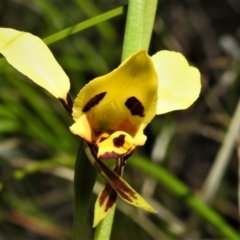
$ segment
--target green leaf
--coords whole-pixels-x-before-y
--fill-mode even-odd
[[[124,8],[123,7],[119,7],[99,15],[77,24],[63,30],[44,39],[44,42],[48,45],[54,42],[58,41],[76,33],[83,30],[98,24],[112,18],[120,15],[123,14],[124,10]]]
[[[87,216],[89,211],[89,206],[93,188],[96,178],[97,174],[90,163],[85,154],[82,141],[81,141],[76,161],[75,170],[74,182],[75,202],[74,218],[73,227],[73,235],[72,240],[86,239],[85,234],[87,220]]]

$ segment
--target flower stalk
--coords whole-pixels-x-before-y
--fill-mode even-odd
[[[155,17],[157,6],[158,0],[129,0],[128,6],[127,17],[125,32],[124,37],[124,41],[122,55],[122,62],[126,59],[131,55],[136,52],[142,49],[148,50],[150,43]]]

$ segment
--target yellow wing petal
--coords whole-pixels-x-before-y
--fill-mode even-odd
[[[2,53],[10,64],[19,71],[28,77],[37,84],[44,88],[57,98],[63,99],[67,104],[67,94],[70,88],[70,84],[69,80],[67,76],[55,59],[51,52],[44,42],[39,38],[29,33],[23,32],[8,28],[0,28],[0,53]]]
[[[152,56],[152,60],[159,79],[158,94],[159,95],[156,114],[161,114],[175,110],[184,109],[188,107],[198,98],[200,91],[201,87],[200,78],[200,74],[197,68],[189,66],[188,62],[182,54],[175,52],[165,51],[161,51]]]
[[[86,116],[87,115],[82,115],[70,128],[70,130],[73,134],[77,135],[88,142],[92,142],[92,130],[88,120]]]
[[[83,114],[93,115],[94,123],[94,127],[107,131],[108,130],[115,130],[116,125],[120,124],[122,127],[120,120],[128,121],[133,125],[135,125],[135,132],[140,125],[149,123],[154,116],[156,112],[158,79],[151,60],[145,51],[141,51],[134,54],[116,69],[107,75],[94,79],[81,90],[75,101],[73,109],[73,117],[75,121]],[[120,131],[126,131],[126,129],[116,128]],[[117,119],[113,121],[112,119]]]
[[[144,126],[141,126],[137,132],[134,137],[134,142],[135,146],[143,146],[145,143],[147,139],[146,134],[145,136],[143,132]]]

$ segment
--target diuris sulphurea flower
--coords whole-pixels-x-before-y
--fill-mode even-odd
[[[162,114],[173,110],[186,109],[198,98],[200,91],[200,72],[194,67],[190,66],[182,54],[169,51],[160,51],[151,57],[143,50],[133,54],[117,68],[108,74],[94,79],[81,89],[73,104],[69,95],[70,83],[67,76],[55,59],[49,49],[41,39],[29,33],[7,28],[0,28],[0,51],[11,65],[37,84],[44,88],[61,101],[67,111],[72,114],[74,122],[70,129],[72,133],[80,137],[88,147],[88,152],[95,160],[91,163],[105,179],[107,183],[97,199],[95,206],[94,227],[105,217],[116,203],[117,195],[130,204],[144,209],[151,212],[155,211],[143,198],[122,179],[123,169],[128,158],[136,147],[144,145],[147,138],[144,134],[144,129],[156,114]],[[112,170],[106,163],[110,159],[116,160],[115,166]]]

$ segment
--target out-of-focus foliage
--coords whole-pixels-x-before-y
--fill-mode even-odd
[[[182,52],[190,62],[202,71],[202,95],[191,108],[185,111],[171,113],[156,117],[145,131],[148,138],[147,144],[134,153],[134,157],[141,155],[161,165],[191,188],[196,194],[200,193],[227,131],[237,104],[240,93],[239,64],[240,42],[240,4],[237,0],[205,1],[175,0],[167,1],[161,0],[159,4],[150,49],[150,55],[163,48]],[[7,64],[2,64],[0,69],[0,180],[3,186],[0,196],[0,239],[70,239],[72,224],[73,198],[73,169],[79,141],[68,129],[72,121],[58,102],[46,92],[35,85]],[[120,202],[113,228],[112,239],[191,239],[218,238],[220,234],[187,207],[183,199],[176,198],[165,188],[158,184],[142,171],[127,164],[125,177],[135,189],[156,203],[159,215],[144,215]],[[90,80],[115,68],[120,62],[126,16],[122,15],[54,43],[50,47],[59,62],[70,78],[71,82],[71,94],[74,98],[82,86]],[[43,38],[82,21],[127,3],[123,1],[93,0],[84,1],[78,0],[47,1],[43,0],[9,0],[0,2],[0,27],[8,27],[30,32]],[[238,229],[239,221],[237,206],[237,155],[232,154],[219,188],[211,202],[212,208],[219,212],[231,226]],[[89,237],[92,236],[92,215],[89,215]]]

